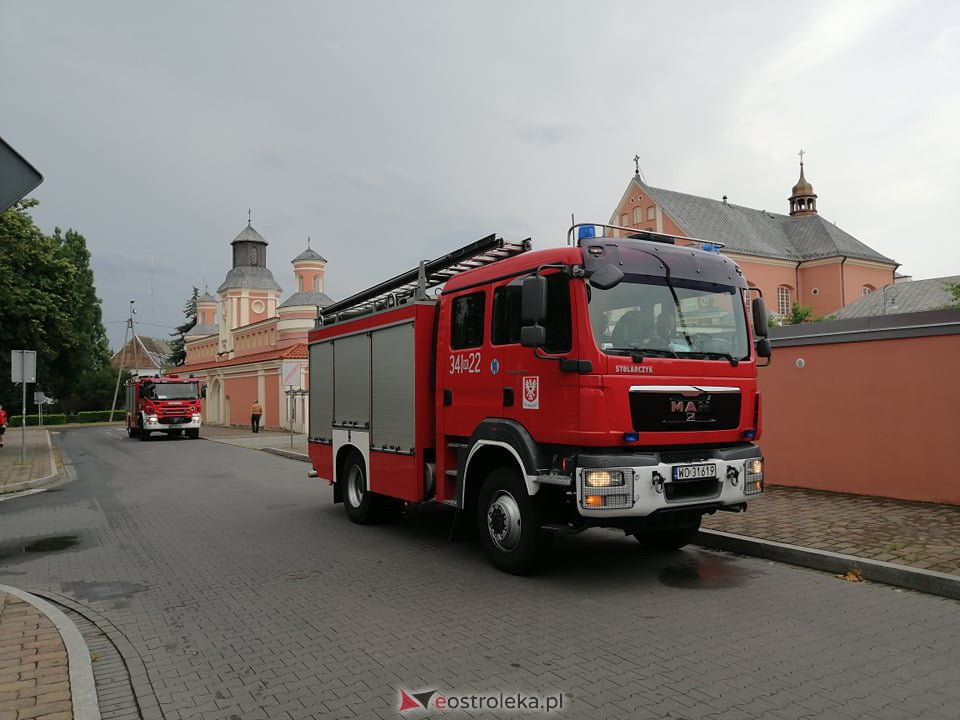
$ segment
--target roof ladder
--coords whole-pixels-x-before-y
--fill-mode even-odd
[[[432,261],[423,261],[415,268],[342,300],[322,308],[317,319],[317,326],[327,325],[408,302],[412,299],[422,300],[427,298],[427,291],[441,285],[459,273],[494,263],[530,250],[531,242],[529,238],[517,243],[509,243],[492,234]]]

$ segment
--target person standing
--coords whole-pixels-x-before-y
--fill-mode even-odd
[[[259,400],[255,400],[250,407],[251,419],[251,428],[253,433],[258,433],[260,421],[262,414],[262,407],[259,402]]]
[[[7,415],[1,404],[0,404],[0,447],[4,446],[3,437],[6,429],[7,421]]]

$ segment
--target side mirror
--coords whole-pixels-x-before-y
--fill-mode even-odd
[[[542,325],[546,318],[547,298],[547,279],[539,275],[524,278],[521,288],[521,327]]]
[[[769,358],[772,356],[772,349],[770,341],[768,337],[763,337],[755,342],[756,353],[758,357]]]
[[[539,348],[544,346],[546,341],[546,330],[544,326],[537,324],[521,327],[520,333],[520,342],[523,347]]]
[[[768,314],[762,297],[753,298],[752,305],[752,311],[755,336],[765,338],[768,336]]]
[[[625,274],[618,267],[612,264],[607,264],[593,273],[589,279],[590,285],[598,289],[605,290],[613,288],[623,280]]]

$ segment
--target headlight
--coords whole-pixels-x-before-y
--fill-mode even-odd
[[[584,472],[584,482],[587,487],[605,487],[622,486],[624,483],[624,475],[623,471],[615,470],[588,470]]]
[[[743,492],[748,495],[757,494],[762,492],[764,483],[763,474],[763,458],[756,458],[748,460],[745,464],[745,474]]]

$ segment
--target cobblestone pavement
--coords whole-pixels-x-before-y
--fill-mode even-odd
[[[27,427],[25,434],[25,462],[21,462],[21,428],[8,428],[4,436],[5,445],[0,449],[0,494],[5,487],[28,481],[43,478],[51,474],[50,449],[46,428]]]
[[[15,596],[0,591],[0,720],[71,720],[73,716],[66,649],[58,631],[51,621],[35,607]]]
[[[762,496],[751,502],[745,514],[720,513],[704,518],[704,528],[885,561],[960,575],[960,507],[903,501],[775,486],[768,486]]]
[[[564,693],[564,716],[579,718],[803,718],[954,719],[960,716],[960,646],[956,641],[960,603],[870,583],[847,583],[829,574],[701,549],[645,554],[632,539],[601,530],[557,539],[546,572],[526,579],[503,575],[489,566],[475,542],[448,543],[451,515],[444,507],[412,512],[396,524],[364,528],[350,523],[325,484],[306,478],[304,463],[216,443],[177,440],[140,443],[113,429],[67,430],[59,439],[79,479],[45,493],[0,503],[0,581],[63,595],[109,619],[141,659],[166,719],[433,718],[444,713],[411,710],[399,715],[400,693],[438,690],[446,698],[481,692]],[[19,552],[29,539],[64,537],[64,549],[43,553]],[[470,712],[460,716],[493,717],[492,712]],[[529,711],[502,717],[542,717]]]

